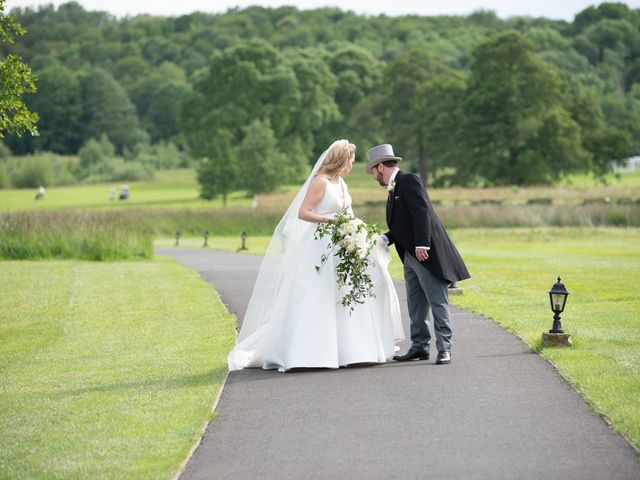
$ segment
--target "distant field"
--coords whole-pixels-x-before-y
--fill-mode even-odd
[[[51,188],[47,188],[44,200],[35,201],[35,189],[20,189],[0,190],[0,209],[7,210],[66,208],[122,208],[147,206],[152,207],[183,207],[195,208],[212,206],[212,202],[204,201],[198,198],[198,188],[194,170],[181,169],[177,170],[157,171],[155,180],[148,182],[133,182],[128,184],[130,192],[130,200],[120,201],[117,197],[121,184],[117,183],[109,184],[96,184]],[[234,196],[230,203],[237,205],[250,205],[251,200]],[[109,201],[109,188],[113,186],[116,190],[116,200]],[[223,206],[221,201],[214,201],[213,205]]]
[[[79,185],[67,187],[47,188],[44,200],[35,201],[35,189],[16,189],[0,190],[0,210],[15,210],[65,208],[125,208],[129,207],[212,208],[222,207],[222,200],[206,201],[200,199],[195,171],[186,169],[158,171],[154,180],[149,182],[133,182],[128,185],[130,189],[130,199],[126,201],[109,201],[109,188],[113,186],[118,192],[120,184]],[[586,200],[602,201],[607,197],[614,202],[620,199],[631,201],[640,199],[640,172],[633,172],[617,178],[612,175],[606,178],[607,185],[585,175],[571,177],[560,185],[539,187],[459,188],[429,189],[432,200],[445,204],[476,203],[491,201],[521,203],[543,199],[573,203],[580,203]],[[347,179],[355,205],[377,202],[383,204],[386,197],[385,191],[373,181],[372,177],[364,172],[362,164],[357,164]],[[286,208],[299,186],[292,185],[280,188],[278,192],[258,196],[259,207]],[[236,192],[229,197],[228,205],[232,207],[249,207],[253,201],[242,192]]]

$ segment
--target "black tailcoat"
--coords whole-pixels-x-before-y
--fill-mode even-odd
[[[386,216],[389,230],[385,235],[389,238],[390,244],[394,244],[402,262],[406,253],[415,257],[415,246],[431,247],[428,252],[430,258],[420,263],[433,274],[447,282],[460,281],[471,277],[459,253],[436,214],[420,178],[415,174],[398,171],[395,178],[395,187],[388,197]]]

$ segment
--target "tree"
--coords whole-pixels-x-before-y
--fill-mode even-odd
[[[466,79],[462,74],[455,71],[450,71],[445,74],[438,75],[418,87],[413,108],[415,121],[419,126],[418,135],[419,141],[429,153],[429,167],[434,186],[446,183],[464,184],[467,178],[463,169],[457,167],[464,163],[463,159],[469,156],[465,141],[466,129],[466,120],[462,100],[466,94]],[[439,175],[440,170],[455,168],[455,173],[449,172],[447,176]]]
[[[139,78],[128,90],[130,98],[135,106],[143,127],[150,133],[153,141],[160,139],[167,139],[176,134],[179,108],[183,101],[182,95],[189,88],[184,71],[178,66],[169,62],[165,62],[152,70],[149,74]]]
[[[290,132],[279,144],[281,150],[295,159],[286,178],[295,179],[306,169],[309,157],[314,158],[330,144],[335,138],[344,136],[343,130],[327,141],[325,134],[331,130],[331,126],[341,119],[340,111],[334,100],[337,90],[337,84],[336,79],[325,60],[322,51],[310,48],[288,51],[287,59],[296,77],[300,94],[298,103],[292,113],[292,123],[293,127]]]
[[[226,208],[228,194],[236,188],[238,181],[237,177],[238,169],[237,161],[232,147],[231,134],[225,130],[219,130],[214,134],[209,148],[210,156],[200,160],[197,170],[200,187],[200,196],[207,200],[211,200],[221,194],[223,198],[223,204]]]
[[[180,120],[181,129],[195,158],[209,157],[211,131],[226,130],[231,134],[233,145],[240,145],[246,136],[260,125],[272,132],[277,151],[282,154],[278,168],[280,172],[276,180],[280,183],[297,180],[312,154],[314,143],[314,132],[319,131],[337,112],[333,98],[335,86],[335,79],[324,61],[308,51],[289,51],[286,56],[264,42],[256,40],[242,43],[215,54],[208,70],[200,72],[194,76],[192,92],[187,95],[181,109]]]
[[[9,54],[0,63],[0,138],[4,137],[5,131],[21,135],[27,131],[34,135],[39,134],[36,125],[38,118],[38,114],[30,112],[23,100],[23,94],[36,92],[35,82],[30,69],[18,56]],[[13,43],[16,36],[24,35],[25,31],[20,24],[15,22],[12,17],[4,14],[6,0],[0,0],[0,42]]]
[[[52,63],[40,70],[38,76],[39,90],[28,102],[31,109],[38,112],[40,117],[39,124],[40,135],[30,139],[31,151],[38,150],[52,151],[63,154],[76,154],[82,142],[82,117],[81,88],[78,76],[69,69],[58,63]]]
[[[261,193],[273,191],[279,185],[280,170],[285,160],[283,155],[278,149],[275,135],[268,122],[255,119],[245,128],[245,134],[242,142],[237,148],[236,154],[241,173],[239,179],[238,186],[245,189],[251,194],[256,195]]]
[[[152,92],[150,105],[145,115],[142,119],[146,128],[150,134],[152,142],[157,142],[161,140],[168,140],[173,138],[179,134],[178,118],[180,106],[182,105],[183,99],[190,91],[190,87],[186,82],[170,81],[159,86]]]
[[[567,79],[566,83],[567,88],[563,96],[568,102],[567,107],[580,127],[582,144],[585,150],[589,152],[590,161],[587,169],[597,175],[603,175],[611,171],[614,161],[621,161],[640,151],[640,145],[633,140],[640,135],[640,111],[636,111],[631,104],[628,109],[623,105],[621,100],[611,95],[602,97],[594,92],[593,88],[586,88],[575,80]]]
[[[575,170],[581,166],[588,168],[589,156],[582,146],[579,127],[563,104],[562,95],[562,81],[556,69],[542,60],[535,51],[533,44],[517,31],[507,31],[490,37],[478,45],[473,53],[469,82],[465,104],[465,113],[468,120],[465,138],[472,155],[468,156],[461,169],[466,175],[481,177],[491,184],[511,184],[516,185],[548,182],[557,179],[557,175]]]
[[[355,45],[349,45],[338,50],[330,57],[329,64],[331,69],[337,79],[338,85],[336,92],[336,102],[341,112],[346,118],[350,118],[353,108],[361,101],[379,87],[382,74],[382,64],[366,50]]]
[[[385,68],[383,83],[386,89],[383,99],[382,109],[387,112],[385,120],[387,129],[398,152],[404,155],[417,155],[419,173],[425,185],[429,185],[428,147],[427,142],[429,138],[425,131],[430,127],[425,121],[422,113],[416,102],[424,85],[438,77],[452,75],[452,70],[435,59],[425,51],[419,50],[410,50],[400,55]]]
[[[137,142],[143,142],[147,140],[147,134],[139,128],[139,122],[135,109],[124,90],[114,78],[107,72],[99,68],[93,68],[82,81],[84,109],[84,138],[96,138],[105,133],[120,152],[125,148],[132,148]]]

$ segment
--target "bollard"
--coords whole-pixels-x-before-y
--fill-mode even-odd
[[[241,233],[242,246],[241,246],[240,250],[247,250],[246,243],[247,234],[245,230],[244,229]]]
[[[179,244],[179,240],[181,236],[181,232],[178,230],[177,230],[175,235],[176,241],[175,246],[178,246]]]
[[[206,230],[203,232],[204,242],[203,247],[208,247],[208,240],[209,234],[208,230]]]

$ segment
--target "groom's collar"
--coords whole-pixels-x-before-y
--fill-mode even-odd
[[[389,179],[389,184],[392,184],[390,183],[395,182],[395,179],[399,171],[400,171],[398,167],[395,167],[395,169],[391,175]]]

